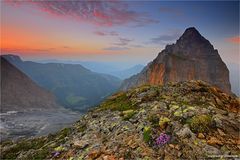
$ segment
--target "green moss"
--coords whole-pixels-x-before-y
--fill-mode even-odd
[[[87,128],[85,124],[82,124],[76,127],[78,132],[84,132]]]
[[[174,110],[176,110],[180,108],[179,105],[173,104],[169,106],[171,107],[170,108]]]
[[[151,122],[152,127],[156,128],[157,127],[159,126],[159,117],[158,116],[154,114],[155,115],[151,115],[148,117],[148,121]]]
[[[159,121],[159,125],[163,130],[165,128],[170,121],[170,119],[166,117],[161,117]]]
[[[16,159],[16,158],[20,152],[21,151],[27,151],[31,149],[36,149],[40,148],[45,144],[45,140],[42,138],[36,138],[32,140],[20,140],[14,145],[13,145],[3,152],[2,153],[1,158],[6,159]]]
[[[178,117],[182,117],[182,115],[183,115],[181,110],[176,110],[178,111],[174,112],[174,116]]]
[[[40,149],[36,151],[30,155],[27,156],[27,159],[38,160],[47,159],[47,158],[50,154],[49,150],[47,149]]]
[[[131,110],[129,109],[135,110],[136,108],[136,106],[131,103],[133,102],[131,102],[129,97],[125,94],[127,93],[118,93],[118,94],[114,96],[110,99],[107,100],[99,107],[103,110],[109,109],[113,111],[122,111]]]
[[[128,120],[132,118],[135,114],[134,110],[125,110],[127,111],[123,111],[123,120]]]
[[[151,140],[151,128],[149,127],[144,127],[143,136],[144,141],[149,144]]]
[[[6,141],[1,142],[1,147],[5,147],[4,146],[13,144],[14,143],[10,140],[6,140]]]
[[[66,136],[70,134],[71,130],[71,128],[63,128],[65,129],[61,130],[60,134],[63,136]]]
[[[188,121],[191,130],[196,133],[204,133],[208,132],[211,126],[212,119],[211,116],[207,115],[197,115],[199,116],[195,116]]]
[[[59,147],[54,148],[54,151],[60,152],[65,150],[66,149],[62,146],[57,146]]]

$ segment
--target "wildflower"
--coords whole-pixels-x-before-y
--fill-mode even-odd
[[[56,157],[60,155],[60,151],[59,153],[58,151],[54,153],[53,157]]]
[[[156,139],[156,144],[160,146],[164,145],[164,144],[168,143],[169,139],[170,141],[170,136],[164,133],[159,134],[161,135]]]

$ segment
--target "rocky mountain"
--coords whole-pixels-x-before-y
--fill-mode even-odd
[[[74,122],[81,117],[79,113],[69,111],[57,104],[55,100],[55,96],[46,90],[40,87],[27,76],[6,60],[5,58],[1,57],[1,92],[0,131],[1,137],[0,141],[10,138],[13,139],[17,139],[21,137],[29,137],[34,136],[45,135],[49,133],[53,133],[62,128],[68,126]]]
[[[168,45],[159,53],[157,57],[142,70],[139,74],[135,75],[124,81],[121,88],[124,90],[144,84],[164,84],[168,82],[178,82],[188,80],[202,80],[207,82],[220,88],[229,93],[231,92],[231,88],[229,80],[229,73],[228,69],[216,50],[207,39],[204,38],[196,29],[192,27],[185,30],[183,34],[176,42],[176,44]]]
[[[30,77],[34,81],[39,85],[52,92],[56,97],[58,102],[62,105],[68,108],[84,111],[90,107],[99,103],[118,89],[120,85],[121,80],[113,76],[105,74],[101,74],[93,72],[85,68],[79,64],[73,64],[51,63],[47,63],[45,64],[28,61],[22,61],[19,56],[11,55],[3,55],[9,62],[13,64]]]
[[[56,103],[54,95],[35,84],[32,80],[14,66],[8,62],[5,58],[1,57],[1,112],[13,111],[36,110],[53,110],[59,107]]]
[[[189,82],[168,83],[164,85],[154,86],[146,85],[124,92],[117,93],[108,99],[100,105],[85,115],[77,122],[72,127],[63,129],[57,133],[48,136],[31,139],[23,139],[16,142],[8,141],[1,143],[1,158],[6,159],[102,159],[107,160],[122,159],[208,159],[220,155],[224,157],[239,157],[239,147],[240,143],[239,138],[240,125],[239,116],[240,103],[239,99],[201,81],[187,81]]]

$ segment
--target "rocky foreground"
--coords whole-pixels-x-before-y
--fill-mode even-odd
[[[188,81],[190,82],[169,83],[163,86],[142,86],[131,90],[127,92],[121,92],[114,95],[99,106],[86,114],[70,128],[66,128],[56,134],[38,138],[28,139],[23,139],[16,142],[6,141],[1,144],[1,159],[67,159],[71,160],[78,159],[101,159],[105,160],[124,159],[195,159],[220,157],[222,155],[226,158],[239,158],[240,152],[239,127],[239,111],[240,105],[239,100],[235,96],[229,95],[216,88],[212,87],[205,83],[200,81]]]

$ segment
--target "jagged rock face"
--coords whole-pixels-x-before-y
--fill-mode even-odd
[[[42,110],[50,110],[55,109],[60,107],[56,104],[54,96],[49,92],[40,87],[36,84],[28,77],[5,59],[1,56],[1,112],[14,111],[21,111]]]
[[[200,34],[195,28],[188,28],[181,37],[177,40],[176,44],[168,45],[166,47],[163,51],[160,52],[156,59],[155,59],[144,68],[142,72],[124,81],[121,88],[124,90],[137,86],[144,84],[164,84],[168,82],[177,82],[189,80],[202,80],[207,82],[220,88],[226,92],[231,93],[231,88],[229,80],[229,72],[225,64],[222,60],[217,51],[211,44],[211,43],[202,36]]]

